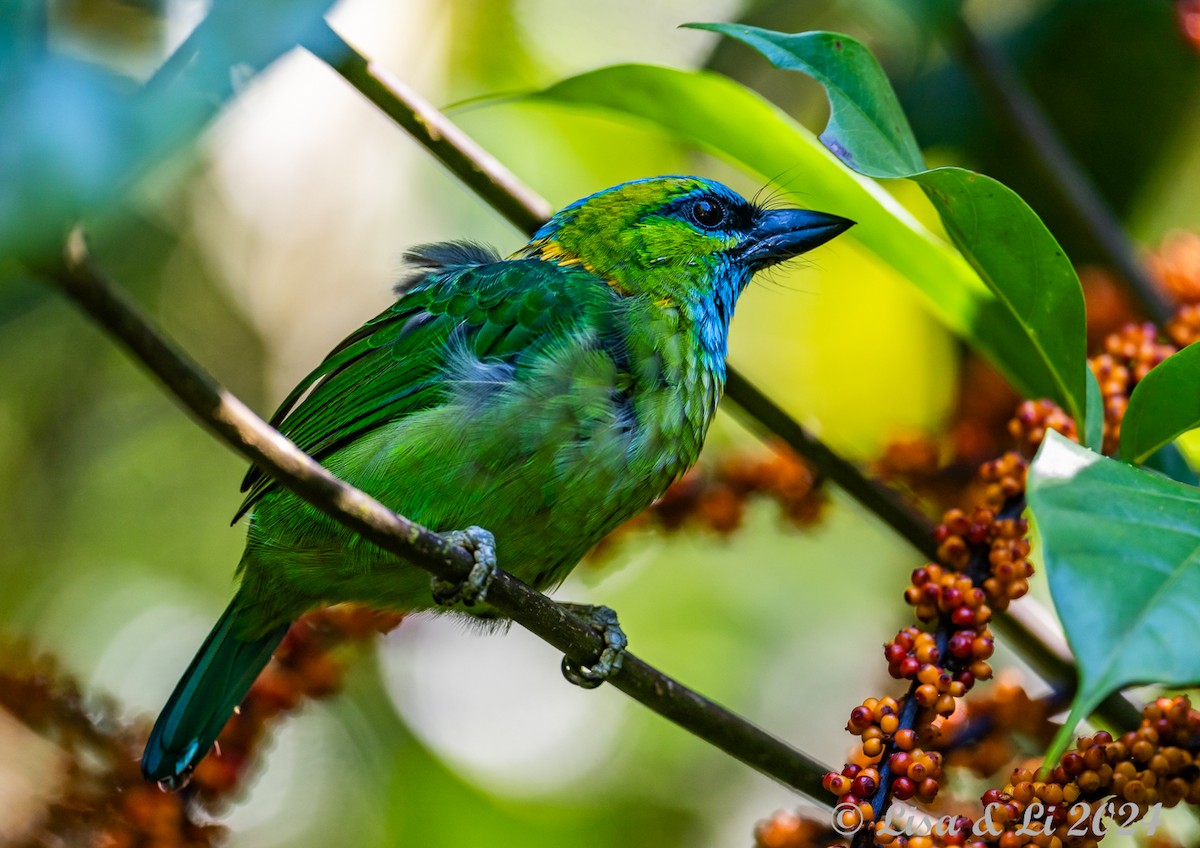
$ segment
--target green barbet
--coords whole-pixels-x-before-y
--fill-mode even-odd
[[[509,259],[470,243],[435,244],[411,250],[395,304],[350,335],[284,399],[272,422],[282,433],[344,480],[393,509],[473,550],[479,567],[458,591],[431,591],[428,573],[361,538],[252,468],[242,486],[248,493],[237,516],[250,515],[239,590],[179,682],[153,728],[142,761],[143,775],[173,789],[181,785],[210,747],[295,618],[317,606],[354,600],[378,608],[417,610],[458,601],[455,610],[483,599],[494,546],[505,569],[539,590],[557,585],[597,541],[648,505],[696,461],[725,384],[727,337],[736,300],[755,272],[821,245],[853,224],[844,218],[809,210],[757,207],[723,185],[697,177],[662,177],[620,184],[565,207]]]

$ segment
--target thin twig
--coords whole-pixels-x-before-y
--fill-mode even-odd
[[[114,338],[121,342],[208,429],[262,469],[271,478],[364,538],[445,580],[460,582],[469,574],[473,561],[470,554],[429,530],[393,512],[364,493],[336,478],[255,414],[159,332],[150,321],[119,289],[110,283],[89,256],[80,231],[72,233],[63,261],[38,270]],[[619,672],[609,680],[615,687],[676,724],[742,762],[821,803],[830,803],[820,784],[827,767],[665,675],[632,654],[627,654]],[[604,645],[599,633],[581,619],[506,572],[500,571],[488,589],[488,604],[584,666],[595,663]]]
[[[1104,260],[1122,281],[1147,315],[1160,325],[1171,317],[1171,308],[1138,259],[1133,246],[1120,223],[1067,148],[1003,55],[980,37],[961,15],[954,15],[952,35],[965,66],[1003,121],[1015,131],[1015,136],[1028,152],[1049,186],[1057,193]]]

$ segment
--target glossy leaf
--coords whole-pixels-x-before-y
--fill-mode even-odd
[[[857,40],[838,33],[816,31],[793,34],[784,34],[738,24],[688,24],[692,28],[714,31],[734,37],[755,48],[778,67],[801,70],[821,83],[827,91],[831,109],[829,123],[819,139],[840,159],[859,173],[882,178],[905,177],[927,168],[907,120],[882,69],[871,52]]]
[[[1130,397],[1121,428],[1120,443],[1121,456],[1131,462],[1141,464],[1153,453],[1171,442],[1181,434],[1200,425],[1200,343],[1195,343],[1181,350],[1152,369],[1136,386]]]
[[[1097,379],[1090,367],[1086,371],[1087,385],[1086,390],[1087,414],[1086,418],[1087,430],[1084,436],[1084,444],[1098,451],[1102,450],[1104,426],[1104,399]]]
[[[1200,478],[1175,442],[1164,446],[1149,456],[1142,464],[1143,468],[1155,471],[1179,482],[1194,486],[1200,486]]]
[[[1086,360],[1085,309],[1081,287],[1071,262],[1033,211],[1015,192],[989,177],[959,168],[941,168],[912,175],[936,208],[953,242],[1019,323],[1058,387],[1054,396],[1063,403],[1086,433],[1087,365]]]
[[[849,166],[875,177],[911,178],[920,184],[937,210],[951,238],[1010,313],[1006,320],[1015,324],[1035,353],[1007,370],[1021,370],[1024,384],[1053,385],[1053,390],[1032,393],[1049,395],[1062,403],[1086,433],[1087,394],[1084,301],[1079,281],[1068,258],[1033,210],[1011,190],[992,179],[958,167],[925,170],[910,129],[883,71],[869,50],[847,35],[817,32],[792,35],[735,24],[703,24],[697,26],[736,38],[761,51],[776,67],[807,73],[824,86],[831,105],[831,121],[820,138]],[[1001,355],[1017,355],[1011,349]]]
[[[846,234],[910,281],[928,298],[931,309],[946,325],[984,354],[1024,394],[1035,397],[1058,395],[1058,386],[1020,324],[986,287],[959,254],[924,228],[874,181],[856,174],[836,159],[815,136],[756,93],[722,76],[642,65],[619,65],[569,78],[533,96],[537,99],[571,106],[600,108],[653,124],[679,138],[701,146],[768,180],[782,173],[803,175],[792,181],[804,204],[853,218],[858,224]]]
[[[1200,620],[1200,490],[1102,456],[1050,432],[1029,471],[1027,497],[1042,543],[1044,564],[1054,601],[1078,664],[1079,683],[1069,720],[1048,755],[1048,763],[1058,758],[1077,726],[1107,695],[1129,685],[1153,682],[1184,687],[1200,682],[1200,653],[1195,650],[1196,625]]]

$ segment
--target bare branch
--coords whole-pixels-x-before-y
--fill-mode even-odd
[[[353,48],[325,22],[320,22],[302,42],[304,47],[335,70],[374,105],[380,109],[445,165],[457,178],[477,193],[522,232],[532,235],[554,212],[550,204],[522,182],[509,170],[411,88]]]

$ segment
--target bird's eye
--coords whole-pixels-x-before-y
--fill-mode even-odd
[[[720,226],[727,218],[727,208],[719,202],[709,199],[699,199],[693,203],[690,209],[690,217],[699,225],[706,228],[714,228]]]

